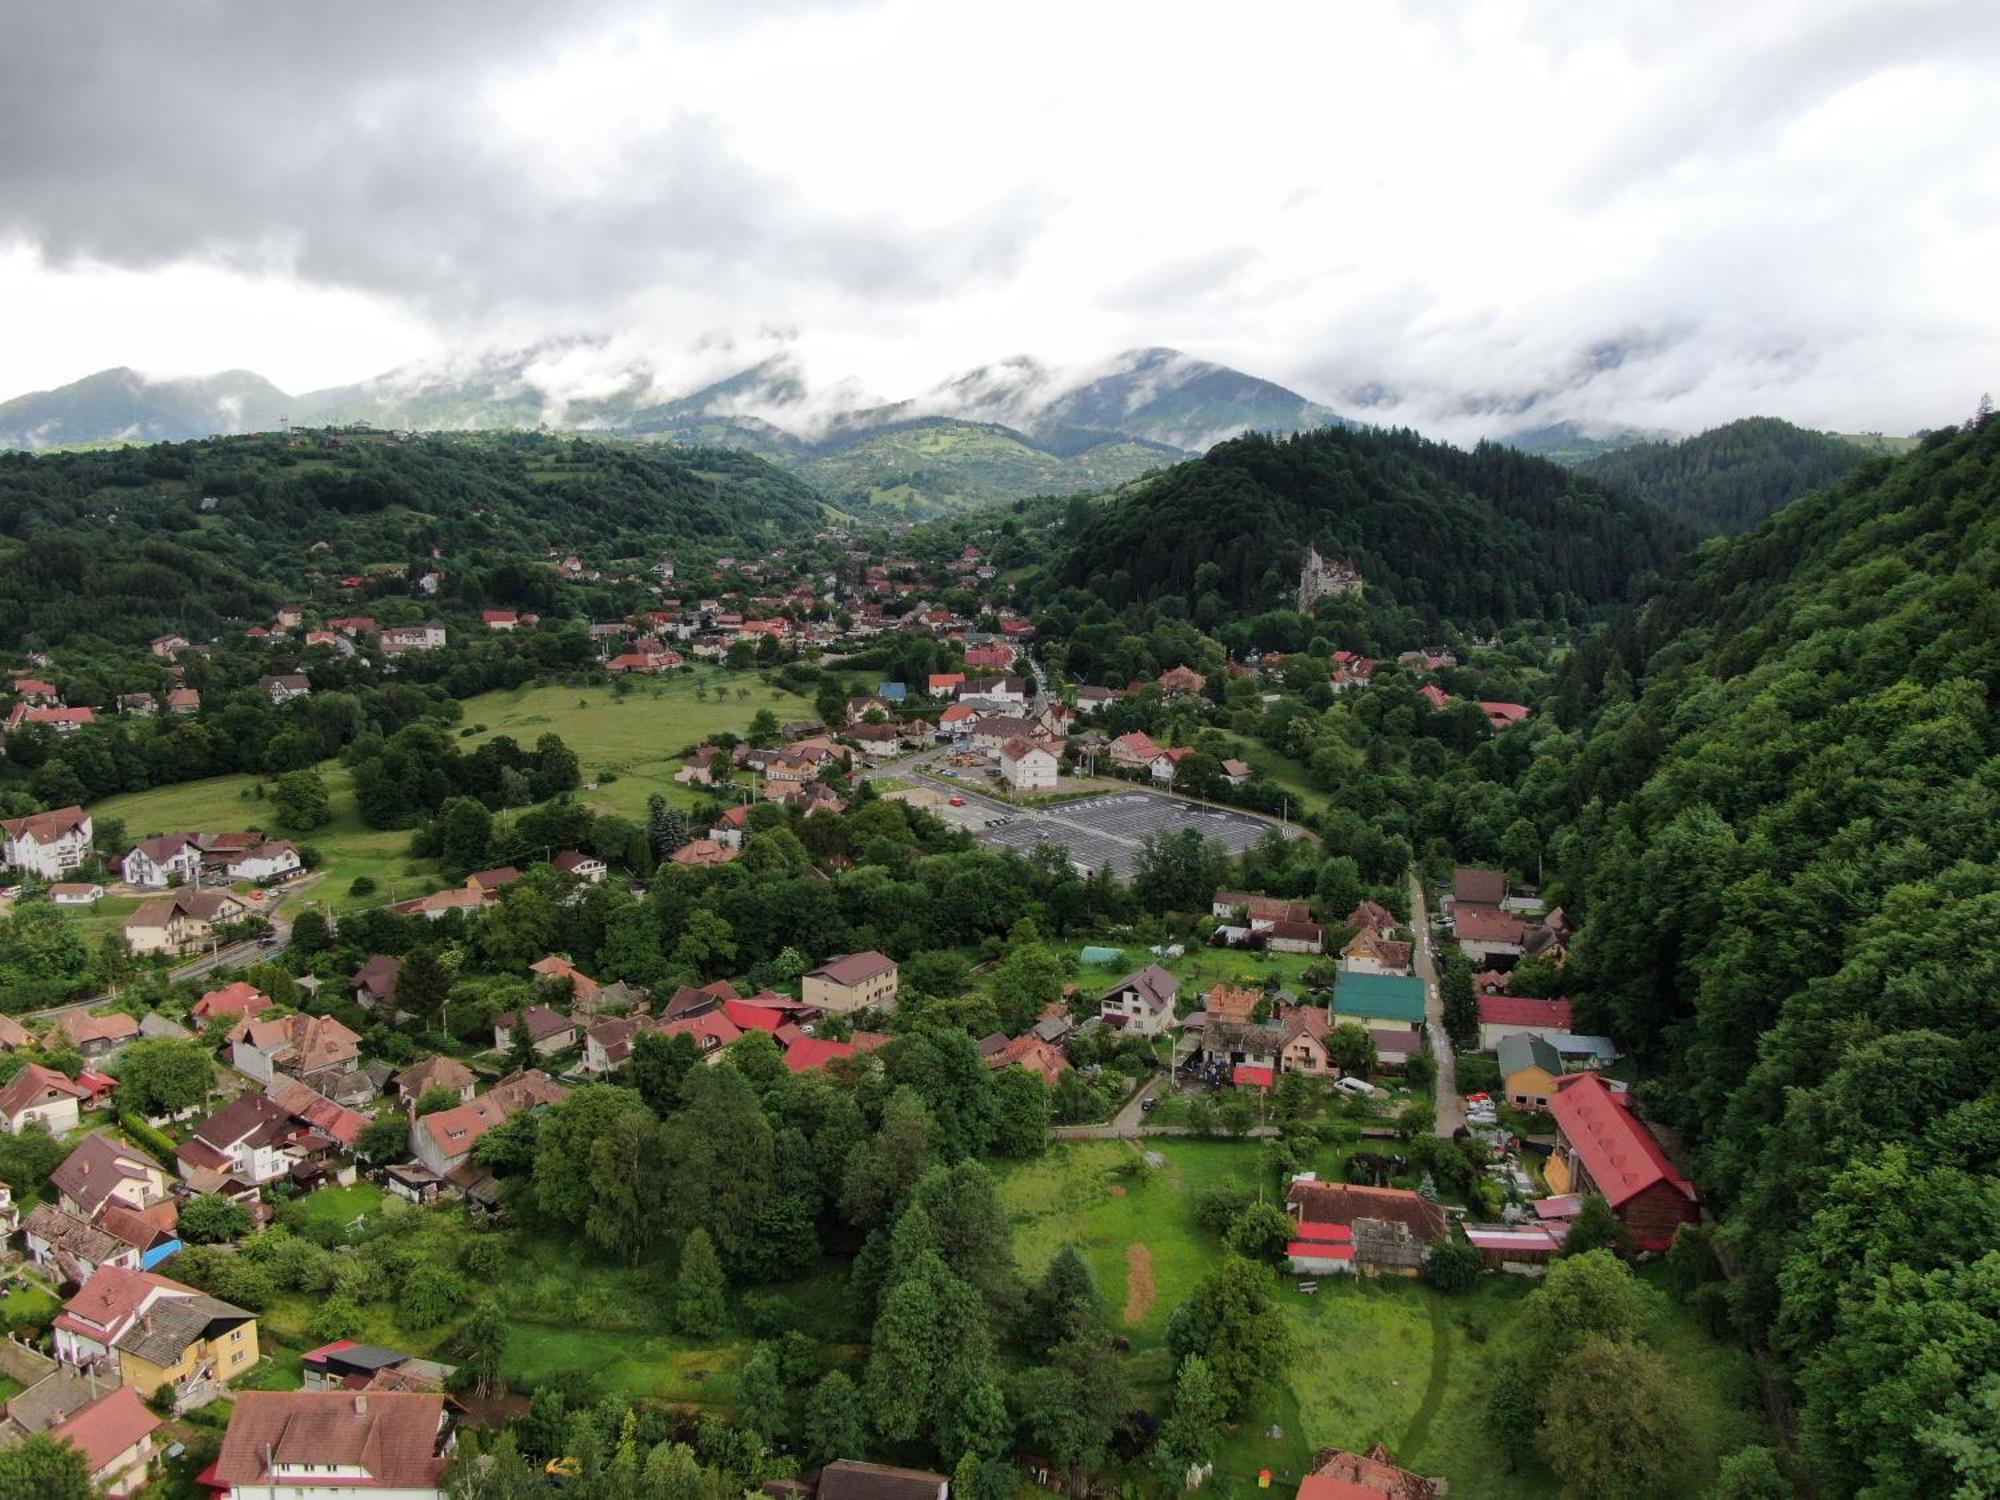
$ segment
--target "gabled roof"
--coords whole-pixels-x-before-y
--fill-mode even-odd
[[[496,1017],[494,1023],[496,1030],[512,1033],[517,1023],[524,1023],[531,1039],[538,1044],[574,1028],[575,1022],[546,1006],[534,1005],[522,1011],[510,1011]]]
[[[115,1235],[65,1212],[53,1204],[38,1204],[22,1223],[24,1231],[75,1257],[92,1265],[101,1265],[124,1247]]]
[[[896,965],[888,956],[878,951],[870,950],[835,958],[811,971],[809,977],[819,977],[844,987],[855,985],[895,970]]]
[[[77,1099],[85,1098],[88,1092],[58,1071],[30,1062],[0,1089],[0,1115],[12,1119],[25,1110],[52,1097],[66,1096]]]
[[[1172,1010],[1180,987],[1177,977],[1155,963],[1130,974],[1116,982],[1102,997],[1107,1000],[1129,989],[1135,992],[1153,1011]]]
[[[239,1096],[192,1131],[193,1139],[225,1153],[240,1142],[259,1147],[274,1144],[281,1136],[289,1122],[288,1112],[274,1100],[261,1094],[250,1093]]]
[[[1527,929],[1527,923],[1510,913],[1469,906],[1456,908],[1453,914],[1454,936],[1461,940],[1476,942],[1519,943]]]
[[[1418,977],[1346,971],[1338,976],[1335,987],[1335,1011],[1337,1016],[1420,1023],[1425,1019],[1426,995],[1425,981]]]
[[[161,1174],[161,1168],[149,1155],[99,1133],[87,1136],[51,1174],[50,1180],[59,1192],[92,1216],[128,1181],[149,1182],[154,1175]]]
[[[919,1470],[846,1460],[836,1460],[825,1465],[821,1473],[817,1494],[819,1500],[936,1500],[948,1482],[947,1476]]]
[[[135,1386],[121,1386],[82,1408],[49,1432],[56,1442],[68,1442],[81,1452],[93,1476],[162,1426],[161,1420],[145,1407]]]
[[[1508,1079],[1529,1068],[1538,1068],[1553,1077],[1560,1078],[1563,1073],[1563,1061],[1558,1050],[1538,1034],[1527,1032],[1515,1032],[1501,1037],[1495,1050],[1502,1078]]]
[[[253,986],[243,981],[236,981],[219,989],[210,991],[201,996],[192,1009],[193,1017],[205,1020],[221,1015],[258,1015],[272,1007],[273,1001]]]
[[[221,1453],[211,1471],[217,1488],[239,1485],[284,1485],[289,1481],[274,1478],[274,1470],[309,1464],[359,1467],[368,1474],[369,1483],[356,1487],[426,1491],[440,1488],[447,1462],[442,1453],[446,1433],[445,1396],[435,1393],[376,1391],[245,1391],[237,1393]]]
[[[1548,1105],[1563,1139],[1570,1144],[1597,1189],[1614,1208],[1662,1181],[1692,1202],[1696,1200],[1696,1189],[1674,1169],[1654,1136],[1632,1111],[1629,1092],[1613,1091],[1599,1075],[1587,1073],[1563,1077]]]
[[[164,1367],[177,1364],[191,1345],[222,1330],[254,1321],[255,1314],[204,1293],[187,1296],[168,1296],[157,1299],[118,1336],[114,1345],[119,1351]]]
[[[1448,1225],[1443,1208],[1411,1190],[1335,1182],[1295,1177],[1288,1190],[1287,1203],[1302,1222],[1352,1226],[1357,1220],[1368,1219],[1401,1224],[1426,1243],[1437,1244],[1448,1236]]]
[[[1495,869],[1460,866],[1454,871],[1453,894],[1456,902],[1498,906],[1507,898],[1508,884],[1505,872]]]
[[[1483,1024],[1512,1025],[1566,1031],[1571,1030],[1573,1010],[1571,1002],[1565,999],[1538,999],[1486,993],[1478,998],[1479,1021]]]

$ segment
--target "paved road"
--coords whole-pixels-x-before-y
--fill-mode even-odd
[[[292,916],[274,907],[269,914],[272,932],[278,941],[265,947],[254,939],[236,943],[172,968],[169,972],[172,979],[196,978],[225,966],[246,966],[253,963],[276,959],[287,950]],[[114,1000],[115,996],[107,992],[81,1000],[24,1014],[15,1019],[26,1021],[55,1020],[69,1012],[87,1012]]]
[[[1443,1022],[1441,993],[1434,959],[1427,907],[1421,881],[1414,872],[1409,875],[1409,884],[1414,967],[1426,986],[1426,1028],[1437,1067],[1435,1080],[1436,1106],[1435,1134],[1449,1138],[1465,1124],[1464,1103],[1457,1089],[1455,1055]]]

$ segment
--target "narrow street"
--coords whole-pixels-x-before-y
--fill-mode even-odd
[[[1411,928],[1414,936],[1413,959],[1416,974],[1424,980],[1426,991],[1426,1030],[1437,1066],[1435,1079],[1436,1109],[1435,1134],[1449,1138],[1464,1125],[1464,1103],[1457,1089],[1455,1056],[1443,1023],[1443,1010],[1437,970],[1433,957],[1429,916],[1421,879],[1413,871],[1409,877]]]

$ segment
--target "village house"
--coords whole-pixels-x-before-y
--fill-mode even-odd
[[[99,1133],[87,1136],[51,1174],[50,1183],[58,1192],[58,1204],[64,1211],[86,1221],[94,1221],[105,1208],[116,1206],[143,1212],[166,1202],[173,1180],[149,1154]]]
[[[98,1225],[94,1225],[51,1204],[38,1204],[20,1227],[29,1260],[51,1273],[59,1283],[82,1283],[106,1264],[136,1271],[142,1269],[140,1248]]]
[[[177,957],[198,949],[210,941],[216,928],[242,919],[249,911],[245,903],[226,890],[195,890],[183,888],[164,898],[142,903],[125,922],[122,931],[127,950],[135,957],[156,953]]]
[[[1461,951],[1477,965],[1489,965],[1497,958],[1519,958],[1523,952],[1523,940],[1528,924],[1513,913],[1481,906],[1455,906],[1452,912],[1453,934]]]
[[[556,1054],[576,1045],[579,1032],[574,1021],[546,1006],[536,1005],[521,1011],[510,1011],[496,1017],[493,1025],[494,1049],[504,1053],[510,1050],[516,1025],[524,1025],[536,1053],[544,1057]]]
[[[175,1153],[185,1173],[198,1168],[260,1186],[288,1175],[295,1159],[286,1148],[292,1126],[290,1114],[275,1101],[262,1094],[247,1093],[237,1097],[198,1126]]]
[[[1318,1450],[1311,1470],[1298,1486],[1296,1500],[1435,1500],[1446,1492],[1443,1481],[1426,1478],[1396,1466],[1384,1445],[1377,1442],[1365,1456],[1333,1448]]]
[[[1510,888],[1505,872],[1496,869],[1460,866],[1455,868],[1451,900],[1454,906],[1472,906],[1498,908],[1505,903]]]
[[[1629,1090],[1614,1087],[1592,1072],[1560,1078],[1547,1106],[1557,1125],[1557,1141],[1543,1172],[1553,1194],[1603,1195],[1639,1250],[1659,1252],[1670,1248],[1680,1224],[1699,1222],[1697,1190],[1671,1164],[1652,1132],[1635,1115]]]
[[[1071,1070],[1071,1065],[1060,1047],[1038,1036],[1031,1029],[984,1058],[988,1069],[996,1072],[1008,1067],[1021,1066],[1039,1077],[1046,1086],[1053,1088],[1063,1075]]]
[[[28,726],[45,727],[58,736],[71,734],[97,722],[94,710],[87,707],[30,707],[23,703],[17,703],[9,713],[5,727],[9,734]]]
[[[845,1460],[834,1460],[822,1468],[815,1500],[950,1500],[950,1482],[947,1476],[926,1471]]]
[[[730,863],[736,858],[737,850],[705,838],[691,840],[669,855],[669,862],[678,866],[696,868],[717,866]]]
[[[413,1107],[426,1093],[441,1089],[455,1093],[462,1104],[472,1101],[476,1091],[476,1077],[465,1065],[450,1057],[435,1055],[413,1065],[397,1076],[395,1087],[401,1103]]]
[[[1493,1051],[1509,1035],[1524,1034],[1547,1039],[1571,1032],[1573,1016],[1572,1003],[1563,999],[1535,999],[1497,994],[1483,994],[1478,997],[1480,1050]]]
[[[1364,926],[1349,942],[1341,953],[1342,966],[1347,972],[1403,975],[1409,973],[1413,955],[1413,943],[1392,939],[1382,930]]]
[[[280,705],[311,693],[309,678],[299,673],[264,675],[258,678],[258,686],[269,698],[273,704]]]
[[[883,953],[872,950],[835,958],[803,975],[802,998],[806,1004],[829,1013],[840,1014],[857,1010],[893,1008],[896,1003],[899,971],[896,964]]]
[[[1516,1109],[1545,1110],[1564,1071],[1563,1059],[1553,1046],[1539,1035],[1518,1032],[1501,1037],[1497,1047],[1497,1056],[1506,1098]]]
[[[217,1500],[293,1500],[302,1495],[339,1497],[379,1495],[397,1500],[445,1500],[445,1474],[457,1445],[450,1405],[444,1394],[420,1390],[242,1391],[235,1402],[219,1456],[205,1476]]]
[[[223,1395],[227,1383],[253,1369],[258,1357],[257,1324],[253,1313],[156,1274],[105,1266],[91,1277],[54,1320],[57,1356],[64,1363],[116,1378],[144,1398],[166,1389],[178,1411],[205,1404]]]
[[[120,1500],[145,1488],[151,1482],[155,1450],[153,1435],[164,1424],[144,1404],[138,1391],[127,1385],[98,1396],[48,1430],[48,1436],[57,1444],[66,1444],[81,1454],[95,1490],[110,1500]]]
[[[1299,1072],[1312,1077],[1332,1077],[1338,1070],[1333,1067],[1326,1040],[1332,1025],[1326,1011],[1319,1006],[1299,1006],[1282,1013],[1278,1018],[1282,1031],[1279,1053],[1279,1072]]]
[[[0,831],[4,831],[4,859],[8,867],[54,881],[82,866],[91,857],[94,826],[91,815],[76,805],[14,819],[0,820]]]
[[[229,880],[265,885],[288,878],[303,869],[302,857],[294,845],[285,841],[269,841],[228,857],[224,867]]]
[[[356,973],[353,981],[355,1002],[365,1009],[381,1009],[394,1014],[397,987],[402,965],[401,958],[378,954],[370,957]]]
[[[166,834],[142,840],[116,862],[122,877],[127,883],[148,889],[165,889],[175,884],[193,885],[198,882],[202,867],[202,851],[193,834]]]
[[[113,1011],[100,1015],[74,1010],[64,1011],[50,1035],[75,1048],[86,1060],[94,1063],[118,1051],[141,1035],[139,1022],[123,1011]]]
[[[600,987],[596,981],[580,971],[565,956],[549,955],[529,965],[530,971],[538,982],[552,987],[567,984],[573,999],[587,1002],[596,995]]]
[[[1268,933],[1277,923],[1310,925],[1310,905],[1304,901],[1275,898],[1261,894],[1230,890],[1217,890],[1212,899],[1211,912],[1218,920],[1232,920],[1241,913],[1253,933]]]
[[[196,1001],[190,1012],[192,1018],[203,1023],[222,1017],[233,1019],[256,1017],[272,1007],[275,1002],[245,981],[236,981],[219,989],[206,992]]]
[[[1293,954],[1316,955],[1323,953],[1324,936],[1320,925],[1309,921],[1279,920],[1262,929],[1268,951]]]
[[[517,612],[502,610],[482,610],[481,620],[489,630],[496,631],[510,632],[516,629],[521,618]]]
[[[40,1123],[58,1138],[77,1127],[79,1120],[79,1101],[89,1096],[89,1090],[73,1082],[62,1073],[35,1063],[28,1063],[0,1088],[0,1123],[9,1133],[18,1134],[30,1123]]]
[[[732,850],[740,850],[744,843],[749,809],[741,804],[724,810],[710,827],[707,834],[709,840],[721,847]]]
[[[1017,794],[1045,790],[1055,790],[1058,784],[1059,761],[1055,752],[1044,743],[1018,736],[1007,740],[1000,750],[999,762],[1002,777],[1010,789]]]
[[[1449,1237],[1449,1223],[1442,1207],[1411,1190],[1322,1181],[1312,1174],[1296,1175],[1288,1188],[1286,1206],[1300,1225],[1301,1239],[1310,1242],[1307,1225],[1331,1225],[1349,1230],[1353,1268],[1362,1274],[1417,1275],[1433,1247]]]
[[[409,651],[425,651],[443,648],[447,643],[447,628],[441,621],[433,620],[419,625],[397,626],[384,629],[378,638],[384,655],[391,655]]]
[[[1425,981],[1419,977],[1382,974],[1343,972],[1336,979],[1333,1009],[1335,1023],[1354,1021],[1368,1029],[1384,1066],[1399,1066],[1422,1048],[1427,996]]]
[[[104,897],[104,888],[100,883],[57,883],[50,886],[47,891],[52,904],[59,906],[77,907],[94,905]]]
[[[552,867],[559,873],[571,876],[590,884],[599,884],[607,877],[609,868],[606,862],[597,856],[574,850],[565,850],[556,854],[551,861]]]
[[[411,1156],[439,1177],[447,1177],[468,1164],[473,1147],[488,1130],[518,1113],[562,1101],[570,1091],[537,1069],[509,1074],[487,1092],[458,1107],[418,1118],[410,1124]]]
[[[322,1088],[355,1067],[359,1056],[360,1037],[336,1018],[296,1014],[274,1019],[254,1019],[244,1022],[232,1036],[232,1063],[241,1073],[269,1085],[280,1073]]]
[[[1134,731],[1112,739],[1108,748],[1108,758],[1114,768],[1127,771],[1148,771],[1163,755],[1163,750],[1143,731]]]
[[[1149,965],[1120,980],[1100,997],[1099,1014],[1104,1023],[1117,1028],[1126,1034],[1152,1038],[1172,1031],[1177,1021],[1176,1004],[1180,986],[1177,977],[1157,965]]]

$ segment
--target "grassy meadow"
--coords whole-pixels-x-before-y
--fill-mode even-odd
[[[657,792],[686,807],[700,800],[696,792],[672,781],[684,751],[717,732],[742,733],[756,713],[767,708],[783,722],[815,717],[810,701],[768,686],[753,674],[704,668],[662,679],[634,679],[623,697],[607,686],[570,687],[546,685],[487,693],[464,701],[464,726],[487,726],[462,742],[468,748],[502,733],[529,747],[543,733],[558,733],[578,755],[585,782],[600,783],[583,797],[593,809],[642,818],[649,798]]]
[[[643,818],[647,799],[657,790],[687,808],[698,800],[694,792],[671,781],[684,749],[719,731],[742,732],[759,709],[769,708],[785,721],[813,716],[806,700],[767,687],[754,674],[706,670],[666,680],[635,683],[623,698],[606,686],[540,686],[485,694],[465,701],[463,727],[485,725],[485,730],[458,741],[466,750],[497,734],[509,734],[528,747],[542,733],[557,732],[577,754],[587,783],[610,771],[616,779],[582,795],[597,810]],[[350,772],[336,760],[316,767],[327,784],[333,816],[329,824],[303,837],[323,855],[323,873],[310,892],[337,912],[421,894],[437,885],[436,862],[409,856],[410,831],[370,829],[358,817]],[[121,818],[132,841],[161,832],[274,829],[266,778],[244,772],[106,798],[90,809],[98,819]],[[121,927],[138,898],[108,897],[96,907],[75,911],[89,941]],[[350,897],[349,886],[362,875],[375,881],[375,893]]]
[[[1538,1466],[1511,1473],[1487,1431],[1484,1374],[1493,1349],[1519,1316],[1533,1285],[1519,1277],[1490,1276],[1469,1296],[1453,1299],[1410,1281],[1325,1278],[1311,1298],[1286,1285],[1285,1307],[1299,1349],[1283,1385],[1264,1409],[1229,1435],[1217,1459],[1219,1486],[1239,1492],[1255,1489],[1259,1470],[1273,1470],[1272,1489],[1289,1493],[1322,1445],[1362,1450],[1382,1440],[1408,1468],[1450,1478],[1454,1500],[1526,1500],[1555,1493],[1554,1478]],[[1236,1143],[1157,1139],[1144,1143],[1165,1165],[1145,1168],[1134,1145],[1117,1142],[1067,1143],[1007,1171],[1002,1183],[1024,1272],[1036,1275],[1064,1244],[1075,1244],[1090,1264],[1114,1329],[1131,1339],[1135,1395],[1157,1411],[1169,1392],[1172,1366],[1165,1344],[1166,1319],[1221,1253],[1220,1242],[1193,1219],[1194,1198],[1211,1182],[1256,1180],[1256,1148]],[[1691,1408],[1686,1493],[1701,1492],[1721,1455],[1759,1438],[1763,1430],[1748,1355],[1710,1339],[1690,1318],[1667,1306],[1655,1338]]]

